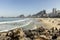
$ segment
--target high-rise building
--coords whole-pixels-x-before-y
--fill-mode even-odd
[[[57,13],[60,13],[60,10],[57,10]]]
[[[57,13],[56,8],[53,8],[52,13],[55,14]]]

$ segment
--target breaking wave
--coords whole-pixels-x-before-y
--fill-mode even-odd
[[[13,23],[23,22],[28,20],[30,19],[23,19],[25,20],[20,20],[12,21],[0,22],[0,24],[4,24]]]
[[[25,20],[20,20],[12,21],[0,22],[0,26],[5,24],[9,25],[8,24],[10,25],[16,23],[18,23],[19,25],[18,26],[10,27],[9,29],[9,26],[3,26],[2,30],[1,28],[0,31],[1,32],[3,32],[11,30],[17,28],[23,27],[28,25],[33,21],[29,19],[23,19]],[[23,23],[21,26],[20,24]],[[5,27],[7,28],[4,28]]]

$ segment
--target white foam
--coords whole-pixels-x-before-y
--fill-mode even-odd
[[[24,25],[20,26],[23,27],[29,25],[32,21],[30,21]]]
[[[20,20],[12,21],[0,22],[0,24],[4,24],[13,23],[22,22],[27,20],[29,19],[23,19],[25,20]]]
[[[1,32],[6,32],[10,30],[11,30],[22,27],[29,25],[32,21],[31,19],[30,21],[29,21],[23,25],[21,26],[17,26],[13,28],[0,31]],[[20,21],[14,21],[11,23],[19,22],[22,20],[18,20]],[[28,20],[23,20],[23,21],[27,21]],[[8,21],[8,23],[9,23],[9,22]]]

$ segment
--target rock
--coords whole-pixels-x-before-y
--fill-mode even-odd
[[[0,33],[0,40],[46,40],[55,39],[59,40],[60,36],[59,38],[60,34],[59,36],[60,32],[59,33],[60,30],[56,29],[55,31],[54,28],[53,28],[49,30],[41,27],[33,30],[23,30],[22,28],[18,28],[11,30],[7,31],[9,32],[4,32]],[[53,33],[52,31],[53,29]],[[42,30],[43,29],[45,30]],[[56,31],[57,30],[59,31]],[[54,35],[55,34],[57,35]]]
[[[52,40],[56,40],[57,39],[57,35],[56,34],[52,36]]]
[[[56,39],[59,40],[60,40],[60,36]]]

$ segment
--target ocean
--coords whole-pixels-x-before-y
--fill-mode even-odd
[[[33,23],[33,19],[31,18],[0,18],[0,32],[11,30],[16,28],[20,28],[21,27],[25,29],[32,29],[33,26],[31,26],[35,23]]]

